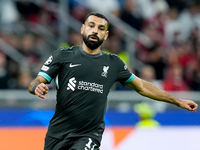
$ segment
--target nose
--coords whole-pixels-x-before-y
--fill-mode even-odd
[[[94,33],[98,33],[98,28],[96,27],[94,27],[92,31]]]

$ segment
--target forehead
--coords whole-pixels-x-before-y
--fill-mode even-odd
[[[108,23],[105,19],[95,16],[92,15],[88,17],[86,21],[86,23],[88,23],[92,22],[96,24],[101,25],[107,26],[107,22]]]

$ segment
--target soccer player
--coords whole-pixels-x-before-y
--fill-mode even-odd
[[[46,84],[50,83],[54,79],[56,84],[57,92],[57,102],[54,116],[51,119],[45,139],[45,143],[44,150],[98,150],[100,146],[102,135],[105,127],[104,118],[105,110],[106,112],[107,96],[111,87],[114,83],[118,81],[122,84],[134,90],[143,96],[149,97],[149,98],[174,104],[180,107],[188,110],[192,112],[195,112],[198,106],[195,102],[188,100],[181,100],[161,90],[150,83],[139,78],[129,71],[124,63],[117,55],[109,54],[100,50],[101,44],[107,39],[109,32],[108,33],[109,21],[104,15],[97,13],[90,13],[86,18],[84,23],[81,28],[81,32],[83,39],[82,45],[78,46],[73,46],[69,48],[60,48],[49,57],[42,67],[36,78],[29,84],[29,92],[38,96],[43,99],[48,92],[48,88]]]

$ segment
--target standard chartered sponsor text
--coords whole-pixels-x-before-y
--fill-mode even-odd
[[[100,93],[102,94],[103,92],[103,85],[99,84],[92,82],[94,83],[89,82],[79,81],[78,89],[80,90],[84,90],[89,91]]]

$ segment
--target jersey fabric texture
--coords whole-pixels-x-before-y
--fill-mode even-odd
[[[54,115],[50,121],[50,124],[48,128],[47,135],[59,139],[63,139],[73,137],[83,137],[89,134],[91,136],[99,142],[101,141],[102,136],[105,126],[104,119],[104,115],[106,110],[107,100],[107,96],[113,84],[117,81],[123,84],[126,82],[131,82],[135,76],[135,75],[131,73],[121,59],[116,55],[106,53],[102,51],[98,54],[92,55],[87,53],[83,51],[82,46],[74,46],[76,47],[65,48],[61,48],[54,52],[44,64],[38,74],[39,76],[43,76],[49,83],[54,79],[56,84],[57,92],[57,102]]]

